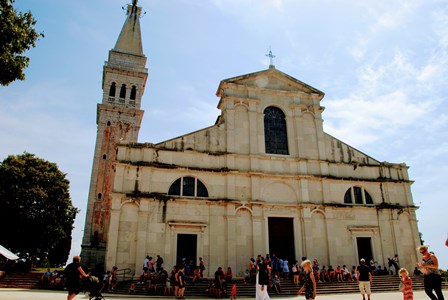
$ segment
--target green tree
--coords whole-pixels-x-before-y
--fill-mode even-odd
[[[0,0],[0,84],[6,86],[17,79],[21,80],[25,79],[24,69],[28,67],[30,59],[22,54],[26,51],[35,46],[36,41],[45,35],[37,32],[34,28],[36,21],[30,12],[21,13],[16,11],[13,6],[14,0]]]
[[[61,266],[67,261],[71,245],[71,236],[74,222],[78,209],[73,206],[69,194],[69,182],[65,177],[67,176],[59,170],[56,164],[36,157],[34,154],[25,153],[21,155],[9,155],[0,165],[0,244],[17,253],[23,258],[37,258],[41,261],[49,260],[52,266]]]

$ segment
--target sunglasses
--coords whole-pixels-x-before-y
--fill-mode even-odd
[[[428,251],[425,250],[420,251],[421,254],[424,254]]]

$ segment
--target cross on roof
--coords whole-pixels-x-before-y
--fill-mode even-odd
[[[265,55],[270,58],[270,66],[274,66],[273,62],[273,58],[277,57],[274,55],[273,54],[271,50],[271,48],[270,46],[268,54]]]

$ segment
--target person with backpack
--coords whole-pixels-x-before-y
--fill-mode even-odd
[[[81,260],[80,256],[73,256],[73,262],[66,266],[64,273],[66,277],[66,286],[68,293],[67,300],[73,300],[80,291],[81,293],[81,278],[88,277],[90,276],[85,273],[80,264],[80,260]]]

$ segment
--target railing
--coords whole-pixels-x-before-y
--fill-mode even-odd
[[[123,282],[126,278],[126,275],[129,274],[131,274],[132,270],[133,269],[127,268],[125,269],[121,269],[117,270],[117,279],[121,277],[122,275],[122,280]]]

